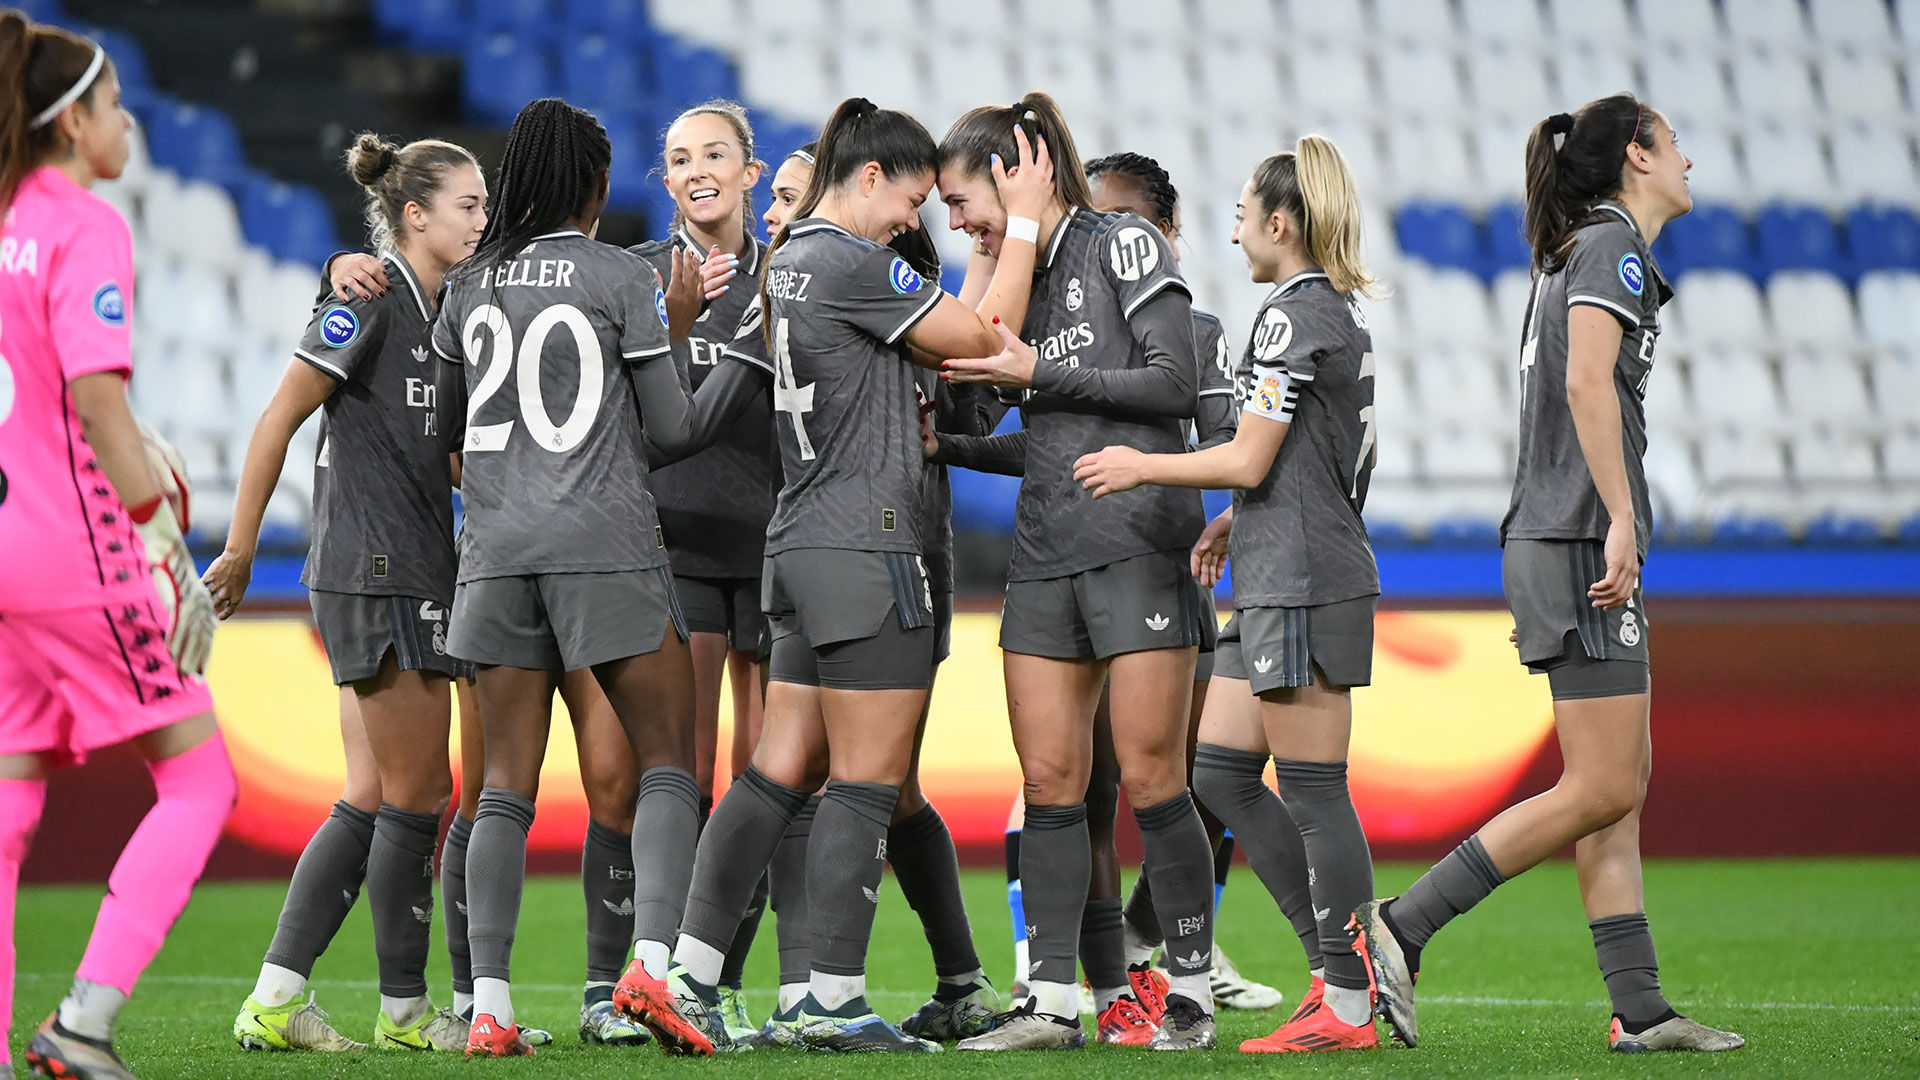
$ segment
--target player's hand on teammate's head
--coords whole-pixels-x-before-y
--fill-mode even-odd
[[[671,274],[665,288],[665,297],[669,335],[676,340],[685,339],[697,319],[702,305],[702,258],[694,251],[682,249],[676,246],[671,254]]]
[[[222,620],[230,617],[237,611],[250,583],[252,558],[230,551],[223,551],[210,565],[201,579],[209,591],[215,615]]]
[[[390,286],[382,260],[374,256],[359,251],[334,256],[328,267],[328,283],[334,292],[344,298],[357,297],[363,301],[384,295]]]
[[[739,256],[723,252],[718,245],[714,245],[700,266],[701,294],[704,300],[710,302],[718,299],[729,291],[732,279],[738,274]]]
[[[1144,455],[1129,446],[1109,446],[1101,450],[1083,455],[1075,462],[1074,473],[1075,479],[1096,498],[1130,490],[1144,483],[1142,467]]]
[[[1034,350],[1012,333],[995,316],[994,327],[1002,339],[1003,349],[991,357],[949,359],[942,364],[942,377],[950,382],[983,384],[1001,388],[1020,389],[1031,388],[1038,357]]]
[[[1023,127],[1016,124],[1014,131],[1018,160],[1010,165],[994,156],[990,163],[995,186],[1007,214],[1012,217],[1024,217],[1037,221],[1054,199],[1053,164],[1044,138],[1029,139]]]

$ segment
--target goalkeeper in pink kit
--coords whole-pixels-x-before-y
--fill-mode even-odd
[[[147,762],[158,798],[119,856],[72,990],[30,1038],[26,1059],[38,1075],[106,1080],[132,1077],[111,1048],[114,1018],[185,904],[234,802],[237,786],[203,678],[214,621],[211,599],[198,579],[169,496],[180,494],[179,465],[162,443],[150,446],[127,407],[133,265],[128,227],[115,209],[87,189],[94,181],[118,176],[128,156],[128,118],[112,63],[89,39],[0,11],[0,423],[0,931],[0,1037],[11,1015],[14,970],[13,919],[20,869],[41,815],[48,771],[108,745],[131,741]],[[10,1046],[0,1038],[0,1066],[10,1065]]]

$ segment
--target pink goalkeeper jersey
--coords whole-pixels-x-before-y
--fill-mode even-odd
[[[0,223],[0,613],[89,607],[151,599],[153,587],[141,547],[122,504],[87,444],[68,387],[71,380],[97,372],[130,373],[131,237],[117,210],[52,167],[41,167],[24,178]]]

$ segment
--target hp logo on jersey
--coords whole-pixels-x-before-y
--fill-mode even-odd
[[[896,293],[905,295],[920,291],[924,285],[920,275],[901,258],[895,257],[892,261],[889,272],[889,283]]]
[[[351,343],[357,336],[359,326],[356,315],[345,305],[337,305],[324,312],[321,318],[320,335],[323,343],[332,348],[342,348]]]
[[[1617,270],[1619,278],[1623,285],[1636,296],[1642,295],[1644,287],[1644,274],[1642,264],[1636,253],[1628,252],[1619,259]]]
[[[1269,307],[1262,315],[1253,335],[1252,347],[1256,360],[1271,361],[1280,358],[1290,345],[1294,330],[1287,314],[1278,307]]]
[[[1112,268],[1117,277],[1126,281],[1137,281],[1154,271],[1159,261],[1159,251],[1145,229],[1131,226],[1121,230],[1111,245],[1110,254]]]
[[[116,282],[108,281],[97,288],[92,297],[92,309],[96,316],[103,324],[113,327],[124,326],[126,319],[125,303],[123,293]]]

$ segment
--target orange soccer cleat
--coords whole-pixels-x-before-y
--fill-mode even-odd
[[[1239,1048],[1244,1053],[1276,1053],[1371,1049],[1379,1047],[1379,1039],[1370,1014],[1365,1024],[1357,1026],[1343,1023],[1323,1001],[1321,980],[1315,979],[1313,991],[1287,1022],[1269,1036],[1244,1041]]]
[[[469,1030],[464,1056],[499,1058],[534,1055],[534,1051],[521,1036],[517,1025],[499,1023],[492,1014],[480,1013],[475,1015]]]
[[[1099,1042],[1111,1045],[1143,1047],[1149,1045],[1157,1028],[1156,1024],[1149,1018],[1143,1006],[1130,995],[1122,995],[1098,1015],[1096,1038]]]
[[[666,983],[647,972],[641,960],[635,958],[629,962],[614,990],[613,1000],[616,1007],[625,1015],[644,1026],[654,1035],[665,1052],[676,1055],[711,1056],[715,1053],[714,1042],[681,1015],[673,992]]]
[[[1151,1024],[1157,1026],[1164,1016],[1167,1006],[1166,998],[1170,988],[1169,976],[1147,963],[1129,965],[1127,973],[1129,985],[1133,996]]]

